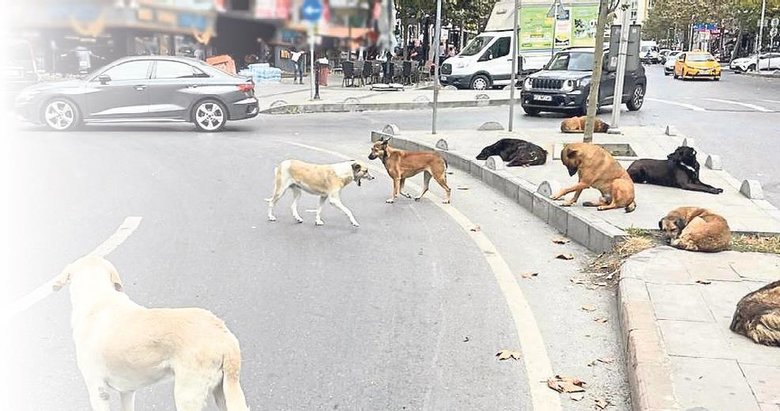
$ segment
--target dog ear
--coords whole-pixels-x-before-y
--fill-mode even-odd
[[[381,140],[382,144],[382,145],[386,146],[388,144],[392,137],[386,137],[385,139]]]
[[[663,219],[662,219],[658,221],[658,224],[659,230],[663,230]]]
[[[52,284],[52,288],[55,292],[60,290],[70,283],[71,278],[71,274],[69,268],[71,267],[66,267],[61,274],[57,276]]]
[[[355,162],[353,162],[352,167],[353,171],[356,172],[360,170],[361,169],[361,165],[359,163]]]
[[[110,277],[111,281],[113,284],[115,289],[119,292],[123,291],[123,284],[119,276],[118,272],[114,269],[112,269],[110,273]]]

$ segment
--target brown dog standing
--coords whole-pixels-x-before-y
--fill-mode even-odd
[[[561,132],[566,133],[583,133],[585,129],[586,116],[582,116],[580,117],[575,117],[564,119],[561,123]],[[606,133],[611,126],[598,118],[594,118],[594,133]]]
[[[377,158],[381,159],[389,175],[393,180],[393,195],[385,202],[393,203],[399,194],[411,199],[409,194],[403,192],[405,180],[418,174],[424,172],[423,190],[415,200],[419,201],[428,190],[431,177],[445,190],[446,194],[445,204],[450,203],[451,191],[446,182],[446,162],[440,154],[433,152],[423,152],[407,151],[393,148],[388,145],[390,139],[377,141],[373,146],[368,158],[372,160]]]
[[[600,191],[602,196],[598,204],[585,202],[583,206],[597,206],[599,211],[625,207],[626,212],[634,211],[636,207],[633,182],[623,167],[613,158],[611,154],[601,147],[593,144],[583,143],[572,143],[566,145],[561,152],[561,161],[567,168],[571,177],[576,173],[579,175],[579,182],[573,186],[564,189],[553,197],[552,200],[557,200],[569,193],[575,192],[574,198],[563,203],[564,206],[570,206],[575,203],[584,189],[592,187]]]
[[[730,249],[731,232],[727,222],[723,217],[703,208],[693,207],[680,207],[669,212],[664,218],[659,221],[659,227],[663,232],[667,240],[674,247],[691,251],[716,252]]]

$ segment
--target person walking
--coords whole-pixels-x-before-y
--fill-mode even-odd
[[[293,48],[291,52],[291,59],[294,65],[294,84],[296,83],[298,78],[300,77],[300,84],[303,84],[304,63],[304,59],[303,57],[304,51],[298,50],[297,48]]]

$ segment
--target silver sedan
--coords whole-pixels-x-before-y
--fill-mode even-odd
[[[254,85],[251,80],[229,74],[196,59],[160,56],[138,56],[120,59],[88,75],[84,79],[38,84],[24,89],[16,99],[16,111],[26,120],[45,125],[56,130],[70,130],[84,123],[139,122],[181,121],[193,123],[200,131],[213,132],[223,129],[228,120],[240,120],[257,116],[259,111],[258,101],[254,94]]]

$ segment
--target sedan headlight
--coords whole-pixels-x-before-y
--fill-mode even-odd
[[[523,88],[527,90],[532,88],[532,79],[530,78],[526,78],[523,83]]]

